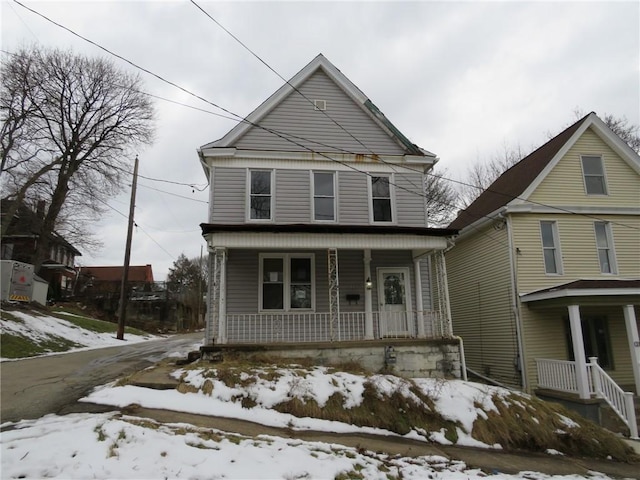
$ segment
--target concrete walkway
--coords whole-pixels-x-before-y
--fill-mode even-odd
[[[591,470],[616,478],[640,479],[640,462],[632,464],[586,458],[581,458],[524,452],[507,452],[496,450],[440,445],[411,440],[393,436],[362,434],[341,434],[317,431],[299,431],[270,427],[242,420],[198,415],[182,412],[135,407],[124,411],[128,414],[148,418],[165,423],[177,423],[182,422],[205,428],[213,428],[246,436],[269,435],[311,441],[332,443],[395,455],[410,456],[439,455],[449,459],[462,461],[470,468],[478,468],[490,474],[498,472],[512,474],[527,471],[540,472],[552,475],[580,475],[587,476]],[[138,372],[129,379],[131,384],[155,389],[172,389],[177,387],[178,382],[167,374],[176,368],[167,366]]]

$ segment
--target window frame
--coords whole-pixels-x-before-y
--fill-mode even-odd
[[[607,181],[603,155],[586,154],[580,156],[580,160],[584,189],[586,196],[608,196],[608,183]],[[597,177],[602,179],[603,192],[589,192],[588,186],[587,177],[596,177],[596,175],[586,173],[585,170],[584,158],[598,158],[600,161],[601,175],[597,175]]]
[[[606,275],[617,275],[617,265],[611,223],[607,221],[594,221],[594,233],[596,248],[596,253],[600,269],[600,273]],[[598,231],[597,225],[604,225],[604,233],[607,244],[606,248],[602,248],[599,246]],[[605,250],[607,251],[610,270],[609,272],[604,271],[602,261],[600,255],[601,250]]]
[[[553,220],[540,220],[539,224],[539,228],[543,262],[545,275],[563,275],[563,270],[560,240],[557,221]],[[551,230],[553,242],[553,247],[545,247],[543,232],[543,224],[547,224],[551,226]],[[556,272],[549,272],[547,268],[547,263],[545,253],[545,251],[550,249],[553,248],[555,265],[556,267]]]
[[[246,222],[267,223],[274,222],[275,218],[275,194],[276,196],[275,187],[275,169],[261,168],[248,168],[246,175],[245,216]],[[251,191],[252,172],[268,172],[270,175],[270,191],[269,195],[270,199],[270,214],[269,218],[262,219],[258,218],[251,218],[251,200],[253,195]],[[260,196],[266,196],[265,194]]]
[[[258,289],[258,311],[261,313],[290,313],[305,312],[303,313],[315,312],[316,306],[315,253],[288,253],[266,252],[259,254]],[[272,259],[279,258],[283,260],[283,309],[265,309],[263,303],[263,297],[264,259]],[[310,280],[311,288],[311,308],[291,308],[291,288],[292,284],[291,275],[291,259],[295,258],[306,258],[310,260],[311,274]]]
[[[369,172],[367,184],[368,188],[369,219],[370,224],[375,224],[392,225],[397,223],[397,217],[395,195],[395,188],[394,175],[391,173],[387,173]],[[374,214],[373,180],[377,177],[385,177],[388,179],[389,191],[389,196],[391,219],[390,221],[376,220],[375,221]],[[375,197],[378,198],[387,198],[385,197]]]
[[[337,194],[337,172],[333,171],[317,170],[310,170],[310,182],[311,186],[310,190],[311,196],[311,221],[315,223],[338,223],[338,212],[337,205],[338,201]],[[316,195],[315,188],[315,174],[328,174],[332,175],[333,194],[331,197],[324,195]],[[329,198],[333,199],[333,219],[329,220],[316,218],[316,209],[315,202],[316,198]]]

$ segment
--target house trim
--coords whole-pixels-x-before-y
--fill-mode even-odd
[[[547,214],[568,213],[600,215],[640,215],[640,208],[634,207],[618,207],[578,206],[572,205],[554,206],[526,203],[522,203],[517,205],[509,205],[506,209],[506,213],[542,213]]]
[[[622,285],[617,287],[592,287],[588,288],[570,287],[569,285],[564,286],[560,286],[541,291],[528,293],[520,295],[520,300],[524,303],[549,300],[561,298],[577,297],[606,296],[640,296],[640,286],[636,286],[626,287]],[[597,279],[592,282],[598,282]],[[621,284],[626,281],[620,281]]]

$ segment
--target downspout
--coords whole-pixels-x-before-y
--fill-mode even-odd
[[[509,257],[511,276],[511,287],[513,304],[512,309],[516,322],[516,334],[518,349],[518,359],[516,359],[519,363],[521,379],[521,383],[523,390],[527,390],[529,386],[527,380],[527,369],[524,361],[525,357],[524,346],[522,338],[523,333],[520,312],[520,307],[517,289],[517,262],[514,256],[515,249],[513,242],[513,233],[511,215],[507,214],[504,217],[506,221],[509,249]]]
[[[466,362],[465,356],[464,345],[462,337],[457,335],[453,335],[453,338],[458,340],[459,344],[460,359],[461,367],[461,376],[464,381],[468,381]],[[452,249],[456,245],[452,238],[447,240],[449,246],[443,251],[443,255]],[[449,307],[449,315],[451,315],[450,308],[450,304]],[[451,320],[451,321],[453,325],[453,320]],[[449,298],[447,302],[449,303]]]

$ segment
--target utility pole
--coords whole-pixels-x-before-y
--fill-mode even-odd
[[[134,219],[135,202],[138,171],[138,156],[136,155],[134,166],[133,178],[130,205],[128,227],[124,262],[123,275],[121,284],[119,318],[118,320],[117,339],[122,340],[124,339],[124,332],[128,299],[127,296],[127,288],[129,268]]]

